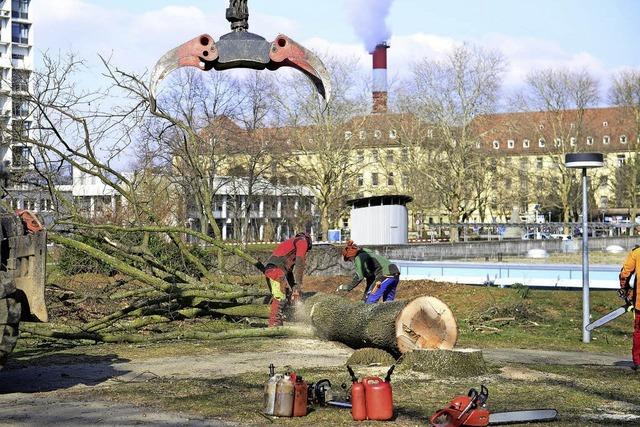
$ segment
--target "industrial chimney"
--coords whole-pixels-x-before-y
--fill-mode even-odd
[[[377,45],[372,53],[372,62],[373,66],[372,75],[373,105],[372,110],[373,113],[387,113],[387,55],[386,50],[390,47],[386,42],[382,42]]]

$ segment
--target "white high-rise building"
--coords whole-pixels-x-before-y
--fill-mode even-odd
[[[0,0],[0,166],[3,171],[28,167],[30,160],[30,147],[21,141],[20,135],[25,135],[31,126],[30,108],[25,97],[30,88],[31,82],[31,77],[34,67],[34,56],[32,23],[30,13],[30,0]]]

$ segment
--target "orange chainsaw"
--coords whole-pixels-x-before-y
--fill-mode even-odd
[[[558,412],[554,409],[547,409],[525,410],[502,412],[491,412],[487,409],[486,404],[489,395],[488,390],[483,384],[479,393],[476,389],[470,389],[467,395],[456,396],[450,403],[449,406],[436,412],[430,419],[430,425],[434,427],[480,427],[490,425],[524,423],[538,421],[536,422],[552,421],[556,419]]]

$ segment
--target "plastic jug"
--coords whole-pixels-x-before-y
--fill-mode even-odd
[[[277,383],[282,377],[281,375],[276,375],[274,365],[270,364],[269,368],[270,372],[268,381],[266,383],[264,388],[264,392],[263,413],[269,415],[274,415]]]
[[[346,366],[350,374],[352,379],[351,394],[351,412],[353,420],[358,421],[367,420],[367,415],[365,399],[365,392],[363,383],[359,382],[352,369],[350,366]]]
[[[294,392],[293,415],[295,417],[307,416],[307,404],[308,386],[301,376],[297,376],[294,386]]]
[[[285,374],[277,383],[276,388],[276,393],[274,413],[275,416],[287,417],[291,417],[293,413],[294,393],[294,386],[289,375]]]
[[[380,420],[382,421],[391,419],[393,416],[393,411],[392,390],[390,382],[387,382],[378,377],[365,377],[362,381],[364,388],[366,410],[367,418],[370,420]]]

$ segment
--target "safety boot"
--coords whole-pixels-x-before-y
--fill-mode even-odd
[[[282,326],[284,317],[282,309],[282,303],[280,300],[273,298],[271,301],[270,311],[270,315],[268,325],[269,327],[273,327]]]

